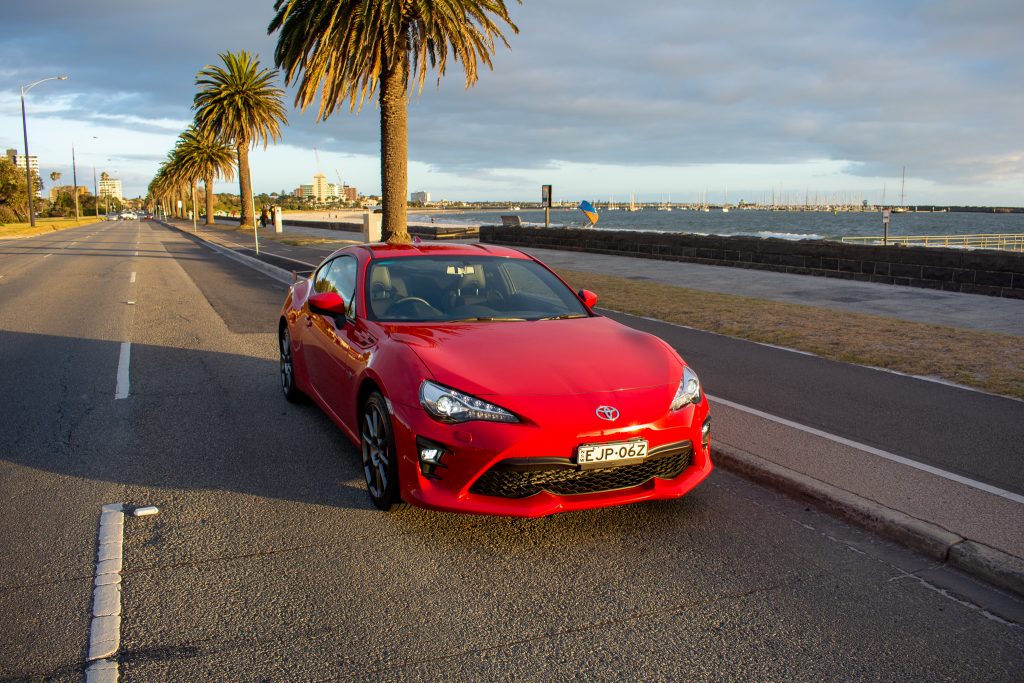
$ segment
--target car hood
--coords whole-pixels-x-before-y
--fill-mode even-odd
[[[425,326],[392,325],[385,328],[392,341],[406,345],[414,351],[437,382],[479,396],[502,395],[570,395],[602,393],[661,386],[679,382],[682,365],[677,356],[658,339],[603,317],[546,321],[457,323]]]

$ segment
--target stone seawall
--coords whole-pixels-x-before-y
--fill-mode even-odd
[[[824,240],[790,240],[735,236],[707,236],[690,234],[578,229],[550,229],[521,227],[481,226],[479,241],[504,246],[547,248],[755,269],[1013,298],[1024,299],[1024,253],[1002,251],[848,244]]]

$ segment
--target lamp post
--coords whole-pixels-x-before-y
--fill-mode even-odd
[[[35,227],[35,222],[33,206],[33,193],[32,182],[29,159],[29,153],[27,135],[27,126],[25,106],[25,94],[35,86],[43,82],[54,80],[68,80],[68,75],[59,75],[61,76],[50,77],[42,79],[21,87],[21,107],[23,122],[24,150],[26,171],[28,202],[28,210],[31,227]]]
[[[79,201],[79,196],[77,182],[77,174],[75,158],[75,151],[73,143],[72,145],[73,178],[75,204],[76,222],[80,220]]]

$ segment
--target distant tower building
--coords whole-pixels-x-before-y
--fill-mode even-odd
[[[313,191],[314,199],[318,202],[325,202],[330,195],[329,184],[325,175],[321,173],[318,173],[313,176]]]
[[[340,195],[344,200],[352,202],[356,202],[358,199],[358,193],[357,188],[347,185],[343,185],[341,189],[341,193]]]
[[[425,205],[430,202],[430,193],[423,191],[420,191],[411,193],[411,203],[416,204],[420,204]]]
[[[100,198],[107,197],[115,198],[119,201],[123,200],[121,180],[111,178],[107,172],[102,172],[98,186],[98,193]]]
[[[316,201],[315,186],[313,185],[301,185],[300,188],[301,194],[299,194],[304,200],[311,201]]]

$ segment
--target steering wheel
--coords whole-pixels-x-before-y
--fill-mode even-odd
[[[393,313],[395,309],[404,306],[408,306],[416,304],[421,304],[427,307],[431,312],[439,310],[423,298],[412,296],[408,297],[404,297],[394,302],[390,308],[389,311]]]
[[[430,307],[435,308],[429,302],[422,298],[413,296],[408,296],[410,297],[405,297],[398,300],[392,305],[395,306],[401,305],[407,303],[414,302],[421,303]]]

